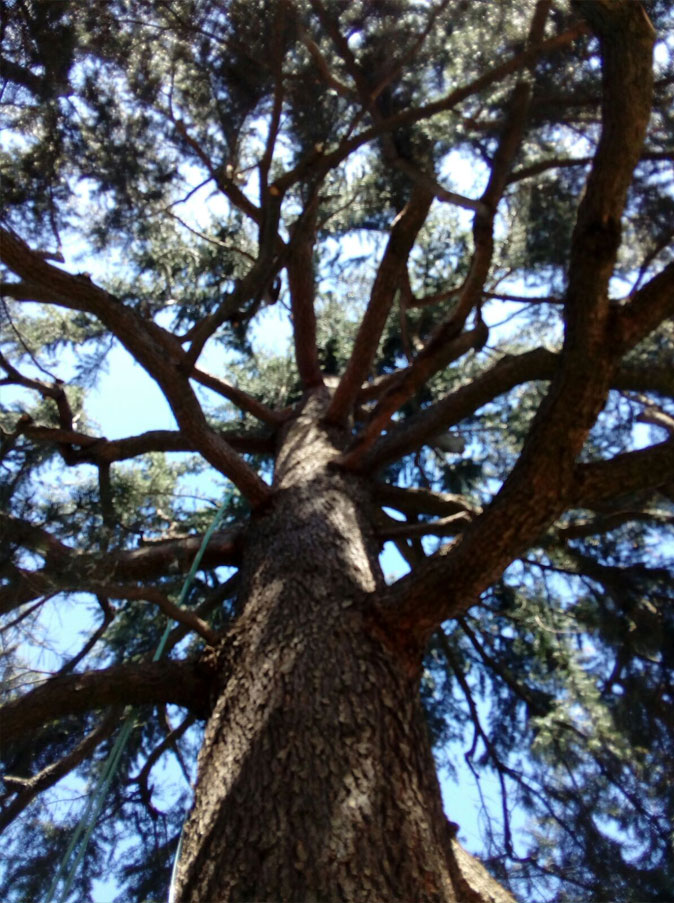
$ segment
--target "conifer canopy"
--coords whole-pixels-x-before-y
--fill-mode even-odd
[[[451,796],[470,792],[481,842],[459,822],[458,837],[519,901],[671,901],[674,897],[674,17],[667,0],[504,0],[3,0],[0,15],[0,668],[1,674],[0,897],[10,903],[43,898],[128,706],[137,719],[78,875],[71,900],[95,899],[96,880],[113,878],[123,901],[165,900],[180,829],[192,802],[197,752],[226,675],[222,650],[247,642],[252,536],[287,503],[288,431],[307,418],[339,448],[324,469],[351,496],[357,529],[382,556],[383,577],[353,605],[410,675]],[[135,390],[153,384],[166,402],[165,421],[149,402],[143,427],[124,421]],[[205,532],[223,500],[227,505],[182,609],[176,601]],[[151,660],[167,620],[174,623],[162,660]],[[291,868],[309,875],[298,839]],[[114,401],[107,412],[95,403],[101,386]]]

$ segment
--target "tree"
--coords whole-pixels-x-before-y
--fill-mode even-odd
[[[120,834],[126,843],[116,861],[127,899],[160,898],[167,890],[187,794],[168,800],[154,787],[162,761],[173,755],[188,775],[198,750],[198,775],[175,882],[176,900],[350,900],[489,901],[524,900],[672,900],[674,893],[670,831],[674,812],[672,523],[674,515],[674,250],[672,14],[663,0],[578,0],[570,5],[398,0],[91,0],[7,0],[2,6],[2,386],[2,580],[4,900],[39,899],[67,845],[78,809],[55,805],[59,780],[91,779],[106,757],[125,706],[135,706],[137,720],[78,879],[77,900],[108,867],[109,843]],[[86,402],[111,348],[121,345],[156,383],[170,407],[176,427],[107,439],[87,418]],[[464,850],[442,809],[431,744],[497,781],[500,813],[485,808],[485,868]],[[53,612],[76,612],[91,629],[79,651],[42,674],[33,651]],[[292,325],[290,357],[260,352],[254,330],[272,311]],[[212,536],[183,608],[175,600],[222,498],[225,519]],[[395,543],[408,572],[387,582],[379,560],[383,543]],[[151,659],[167,616],[175,622],[162,660]],[[529,818],[526,841],[511,822],[514,805]],[[86,254],[92,273],[77,272],[76,255]]]

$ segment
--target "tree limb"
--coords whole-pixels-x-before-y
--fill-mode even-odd
[[[367,453],[391,419],[393,415],[427,380],[432,372],[436,372],[448,365],[472,349],[482,347],[487,340],[487,328],[481,321],[475,329],[461,333],[450,340],[437,344],[433,353],[425,356],[423,351],[413,364],[393,377],[362,432],[356,439],[352,447],[338,459],[339,466],[349,469],[361,469],[365,463]]]
[[[112,463],[130,459],[154,452],[195,452],[195,448],[179,431],[163,430],[153,430],[134,436],[111,440],[77,431],[35,425],[28,416],[24,414],[17,425],[18,434],[36,442],[55,443],[68,448],[64,457],[67,465]],[[274,440],[272,435],[250,431],[225,431],[219,433],[236,451],[251,454],[271,454],[274,449]]]
[[[470,522],[472,518],[468,511],[464,511],[433,521],[401,522],[382,513],[382,520],[377,529],[377,534],[382,541],[402,538],[421,537],[429,535],[440,536],[455,536],[463,530]]]
[[[674,470],[674,436],[665,441],[646,448],[617,455],[609,460],[589,463],[577,464],[574,470],[573,486],[569,494],[569,507],[584,507],[592,509],[609,500],[643,490],[657,490],[670,484]]]
[[[4,830],[32,801],[36,796],[55,784],[91,755],[98,745],[110,736],[119,723],[123,709],[119,707],[109,711],[98,725],[88,734],[66,755],[29,778],[16,778],[10,775],[4,775],[3,780],[8,787],[17,789],[16,795],[0,812],[0,831]]]
[[[227,383],[219,378],[194,366],[191,376],[195,381],[231,401],[241,410],[249,413],[261,421],[271,426],[276,426],[285,419],[285,413],[272,410],[244,391]]]
[[[272,28],[271,66],[274,74],[274,83],[273,102],[270,120],[264,152],[258,164],[258,168],[260,187],[260,196],[264,198],[268,190],[268,177],[273,158],[274,148],[278,137],[283,106],[283,61],[284,57],[283,46],[283,35],[286,24],[286,16],[290,10],[286,4],[280,2],[275,9],[275,18]]]
[[[201,718],[207,710],[210,684],[196,661],[176,662],[164,661],[116,665],[106,669],[51,678],[27,693],[0,708],[0,724],[3,747],[66,715],[78,715],[92,710],[115,706],[155,704],[173,704],[187,708]]]
[[[514,558],[526,550],[569,503],[576,481],[575,461],[603,404],[618,360],[609,339],[610,308],[607,289],[617,255],[621,215],[634,167],[641,152],[651,104],[653,31],[640,5],[622,0],[582,4],[599,35],[603,62],[602,132],[574,228],[565,305],[565,336],[560,362],[547,395],[540,406],[516,464],[490,506],[472,522],[455,542],[427,559],[415,572],[392,585],[382,611],[396,630],[413,631],[422,643],[443,619],[462,613]]]
[[[612,339],[623,352],[633,347],[655,329],[664,320],[674,315],[674,262],[670,262],[667,266],[640,289],[624,304],[615,308]]]
[[[251,299],[254,306],[259,305],[260,300],[277,275],[280,267],[280,261],[287,247],[278,234],[282,198],[282,194],[271,186],[264,194],[258,233],[258,257],[243,278],[238,281],[234,290],[215,312],[205,317],[194,326],[183,339],[191,343],[185,357],[188,367],[194,367],[207,341],[230,316],[232,306],[238,307]]]
[[[358,393],[370,370],[394,298],[402,283],[403,270],[418,234],[425,221],[432,202],[432,194],[415,186],[412,190],[410,200],[394,221],[387,246],[377,271],[367,308],[362,318],[346,368],[335,391],[325,417],[326,422],[343,426],[354,406]]]
[[[396,424],[382,437],[361,462],[361,469],[369,471],[378,470],[390,462],[414,451],[439,433],[459,423],[499,396],[526,382],[552,380],[560,365],[560,355],[540,347],[517,355],[506,355],[492,367],[438,401],[404,421]],[[667,365],[652,365],[627,362],[613,373],[610,383],[613,388],[641,391],[652,391],[674,399],[674,367]]]
[[[186,123],[180,119],[176,119],[171,111],[169,116],[175,127],[176,131],[183,141],[192,151],[196,157],[200,161],[219,190],[232,204],[235,208],[240,210],[259,225],[262,220],[262,212],[245,194],[238,186],[233,178],[227,178],[223,169],[214,167],[213,163],[203,147],[188,131]]]
[[[183,625],[188,629],[201,636],[209,646],[216,646],[219,640],[219,634],[215,631],[193,611],[188,608],[182,608],[171,601],[159,588],[145,585],[140,586],[134,585],[90,582],[85,579],[77,584],[83,592],[92,592],[98,595],[103,595],[113,598],[121,598],[132,600],[148,601],[153,604],[165,614],[170,620]]]
[[[94,314],[119,340],[136,360],[160,386],[182,431],[212,466],[232,480],[253,507],[263,504],[270,496],[270,489],[259,476],[209,425],[188,379],[182,371],[193,367],[175,336],[152,321],[143,319],[85,276],[74,276],[46,262],[11,231],[0,227],[0,259],[20,277],[37,283],[50,292],[52,303]]]
[[[117,610],[112,606],[107,598],[99,594],[97,600],[103,612],[103,619],[98,628],[91,633],[89,635],[78,652],[73,656],[59,669],[58,674],[72,673],[79,663],[85,658],[106,632],[109,625],[113,620]]]
[[[439,183],[435,177],[422,170],[412,162],[398,155],[393,163],[395,167],[406,174],[412,183],[425,190],[432,193],[433,197],[442,203],[449,203],[462,208],[484,213],[485,208],[481,199],[474,199],[449,190]]]
[[[17,545],[23,545],[43,556],[48,561],[60,565],[69,560],[76,555],[76,551],[43,528],[30,522],[0,511],[0,541],[6,544]]]
[[[0,534],[5,541],[20,543],[45,556],[45,567],[37,572],[14,567],[6,569],[7,584],[0,589],[0,612],[7,612],[40,596],[60,591],[77,591],[78,587],[89,587],[89,591],[106,593],[114,583],[124,598],[148,598],[132,594],[146,590],[150,592],[154,589],[146,586],[142,589],[126,586],[123,593],[117,582],[128,580],[149,580],[174,571],[180,573],[189,570],[204,538],[200,535],[155,542],[137,549],[108,553],[102,556],[78,552],[58,540],[42,528],[8,515],[0,514]],[[203,555],[201,566],[205,568],[238,564],[241,531],[231,529],[214,533]]]
[[[599,535],[616,529],[627,523],[641,522],[664,525],[669,524],[674,525],[674,515],[664,511],[655,511],[627,509],[608,514],[595,516],[588,520],[577,520],[572,522],[567,526],[560,526],[555,529],[555,533],[564,540],[576,539]]]
[[[479,304],[492,261],[494,220],[513,161],[521,143],[531,96],[531,84],[522,78],[517,84],[512,95],[509,112],[494,155],[489,179],[475,214],[473,225],[474,250],[469,270],[451,315],[435,329],[429,341],[413,363],[380,399],[364,431],[357,439],[353,447],[340,461],[341,466],[351,469],[357,468],[365,455],[397,410],[434,374],[472,347],[482,347],[487,339],[488,331],[479,317],[473,332],[461,334],[471,311]],[[539,1],[536,5],[529,32],[528,43],[532,48],[540,45],[550,4]]]
[[[155,810],[151,803],[151,793],[152,789],[148,784],[149,779],[152,769],[167,750],[172,749],[177,750],[176,741],[195,723],[196,719],[190,712],[182,721],[178,727],[170,731],[164,738],[152,751],[147,757],[142,768],[136,776],[131,777],[130,781],[138,784],[144,804],[152,811]]]
[[[386,507],[390,507],[407,514],[421,514],[445,516],[460,513],[477,513],[476,509],[468,499],[462,496],[453,494],[436,492],[423,488],[406,488],[380,483],[374,483],[374,495],[377,502]]]
[[[35,97],[40,98],[46,91],[52,89],[52,84],[48,83],[46,78],[37,76],[27,68],[9,59],[4,56],[0,56],[0,78],[4,80],[6,79],[27,88]]]
[[[286,263],[290,292],[295,358],[300,378],[305,389],[322,385],[323,381],[319,362],[316,335],[316,317],[314,305],[315,285],[313,254],[315,235],[317,198],[315,196],[296,223],[290,242]]]
[[[556,354],[544,348],[538,348],[519,355],[507,355],[491,368],[482,373],[469,383],[456,389],[444,398],[392,428],[361,461],[361,468],[365,470],[375,470],[423,445],[433,436],[459,422],[501,394],[524,382],[551,377],[555,369]]]
[[[232,598],[237,592],[239,581],[239,573],[237,572],[219,586],[208,592],[194,610],[195,614],[201,618],[205,618],[226,601]],[[167,657],[173,648],[189,633],[189,628],[184,624],[178,623],[171,631],[164,647],[164,653]]]

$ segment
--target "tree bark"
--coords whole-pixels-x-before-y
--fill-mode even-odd
[[[180,903],[243,901],[463,901],[503,903],[513,900],[459,844],[442,810],[441,798],[418,692],[421,650],[402,647],[382,631],[370,613],[383,584],[373,517],[374,506],[360,477],[330,469],[329,463],[342,452],[349,435],[320,422],[330,400],[327,388],[319,387],[308,396],[301,415],[281,432],[272,502],[254,518],[247,537],[241,575],[243,610],[235,631],[219,654],[223,685],[208,723],[200,758],[194,808],[187,822],[174,893]]]

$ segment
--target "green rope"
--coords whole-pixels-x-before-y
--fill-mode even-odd
[[[123,752],[135,726],[135,716],[132,710],[122,723],[122,728],[106,761],[95,788],[89,799],[68,847],[50,887],[45,903],[52,903],[59,883],[66,879],[57,903],[66,903],[69,894],[84,856],[111,783],[119,765]],[[205,535],[182,587],[177,603],[179,607],[183,606],[208,544],[224,515],[228,500],[226,499],[218,509]],[[161,658],[173,625],[169,620],[151,661],[156,662]],[[76,849],[77,853],[69,869],[69,863]]]
[[[180,834],[175,854],[170,878],[168,903],[175,903],[175,882],[177,874],[179,861],[182,848],[184,833],[184,823],[180,833]]]

